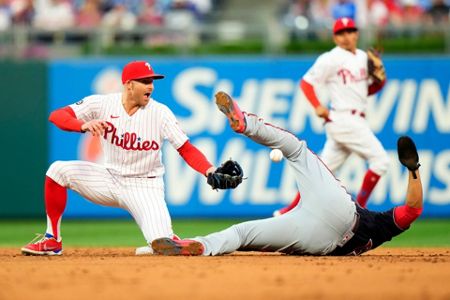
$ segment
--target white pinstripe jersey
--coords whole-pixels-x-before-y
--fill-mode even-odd
[[[96,95],[89,96],[70,106],[75,112],[77,119],[88,121],[96,119],[107,121],[109,125],[105,132],[101,141],[106,167],[119,175],[133,177],[163,176],[164,170],[161,148],[166,138],[176,150],[180,147],[189,139],[181,129],[172,111],[165,105],[158,102],[153,99],[144,107],[139,108],[132,116],[128,115],[121,102],[122,93],[114,93],[116,94]]]
[[[340,47],[334,47],[331,51],[324,53],[318,57],[314,64],[303,77],[305,81],[313,85],[326,85],[330,96],[331,107],[337,111],[353,110],[365,111],[367,104],[368,88],[367,53],[357,48],[355,54]]]

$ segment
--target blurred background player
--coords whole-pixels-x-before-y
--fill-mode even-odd
[[[333,40],[337,47],[319,56],[313,65],[302,78],[300,86],[306,97],[314,108],[317,116],[324,119],[327,139],[321,154],[321,159],[334,174],[352,152],[368,161],[369,167],[366,173],[356,200],[361,206],[365,207],[369,197],[380,178],[387,170],[389,163],[389,157],[382,145],[370,128],[366,118],[366,112],[368,97],[378,92],[385,85],[385,80],[379,81],[372,80],[368,71],[368,56],[366,52],[357,48],[357,44],[359,36],[355,22],[349,18],[339,18],[333,25]],[[329,109],[322,105],[316,94],[316,88],[323,86],[328,90],[331,104]],[[287,212],[297,205],[302,195],[297,194],[292,202],[287,206],[274,212],[274,215],[279,215]]]
[[[288,213],[277,217],[240,223],[222,231],[190,240],[176,240],[165,238],[153,240],[152,247],[155,253],[166,255],[217,255],[240,251],[266,251],[298,255],[358,255],[375,248],[403,232],[410,227],[411,223],[419,217],[422,211],[423,195],[420,177],[418,170],[420,166],[416,147],[411,139],[407,137],[400,138],[398,144],[399,159],[409,170],[409,176],[406,197],[406,204],[396,207],[384,212],[375,212],[367,210],[354,202],[341,184],[319,158],[307,148],[306,142],[300,140],[292,133],[267,123],[256,115],[243,113],[235,102],[225,93],[219,92],[216,96],[217,106],[227,117],[233,130],[246,136],[259,144],[275,149],[280,149],[293,171],[299,192],[302,196],[302,202]]]
[[[56,110],[51,113],[49,120],[62,130],[78,132],[89,132],[93,135],[101,137],[101,144],[105,160],[103,165],[85,161],[56,161],[48,169],[45,180],[45,200],[47,219],[47,229],[45,235],[37,241],[33,241],[21,249],[24,255],[62,255],[62,241],[60,227],[62,216],[66,206],[67,189],[73,190],[93,203],[107,206],[123,208],[131,214],[141,230],[147,243],[158,237],[174,237],[171,220],[165,201],[163,176],[164,172],[161,148],[165,139],[171,144],[191,167],[205,176],[215,169],[198,149],[189,142],[188,138],[179,125],[172,111],[165,105],[151,98],[154,87],[153,81],[165,77],[155,73],[148,62],[142,61],[135,61],[127,64],[122,71],[123,92],[103,95],[91,95],[74,104]]]

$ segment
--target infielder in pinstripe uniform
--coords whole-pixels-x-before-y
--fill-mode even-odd
[[[300,86],[306,97],[314,108],[316,115],[324,120],[327,139],[320,157],[332,172],[336,172],[349,156],[353,152],[368,162],[369,166],[356,199],[361,206],[365,207],[370,196],[381,176],[387,171],[389,164],[389,157],[382,145],[370,128],[365,116],[365,112],[368,102],[367,95],[372,95],[380,91],[385,84],[385,80],[381,82],[372,81],[368,73],[368,57],[366,52],[357,48],[358,30],[353,20],[348,18],[341,18],[335,21],[333,29],[333,37],[336,47],[318,57],[314,64],[302,78]],[[321,85],[325,86],[330,93],[331,110],[328,109],[320,103],[315,89]],[[299,203],[301,195],[297,193],[292,202],[287,206],[274,212],[274,216],[288,212]]]
[[[45,201],[47,217],[47,229],[44,237],[23,247],[21,253],[29,255],[62,255],[62,242],[60,230],[61,218],[66,206],[67,188],[75,191],[91,202],[107,206],[123,208],[131,214],[140,228],[147,242],[151,243],[154,239],[162,237],[174,238],[169,212],[165,202],[163,177],[164,171],[161,148],[164,140],[168,140],[190,166],[201,174],[206,175],[215,170],[202,153],[189,142],[188,138],[179,125],[172,111],[165,105],[151,98],[154,87],[153,80],[165,78],[163,75],[155,74],[149,63],[142,61],[134,61],[125,66],[122,73],[123,92],[104,95],[91,95],[74,104],[56,110],[51,113],[49,120],[62,130],[78,132],[89,132],[93,135],[101,137],[101,143],[106,162],[102,165],[85,161],[56,161],[48,169],[45,180]]]

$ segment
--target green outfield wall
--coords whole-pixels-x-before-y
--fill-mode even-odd
[[[48,141],[47,136],[47,67],[45,62],[0,62],[0,89],[1,93],[0,126],[0,138],[1,142],[0,153],[1,164],[0,179],[1,200],[0,218],[21,216],[26,217],[44,216],[43,189],[43,182],[47,164]]]

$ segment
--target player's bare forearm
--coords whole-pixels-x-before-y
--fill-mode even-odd
[[[315,112],[317,116],[326,120],[327,121],[329,121],[329,110],[325,107],[321,105],[320,105],[315,108]]]
[[[81,130],[84,132],[89,131],[94,136],[99,136],[103,135],[104,131],[108,126],[108,124],[103,120],[92,120],[85,123],[81,126]]]
[[[414,171],[409,171],[409,175],[407,192],[406,199],[406,204],[411,207],[416,208],[422,208],[423,204],[423,193],[420,175],[420,173],[418,169]],[[414,173],[415,171],[416,178],[414,178]]]
[[[330,121],[329,116],[329,112],[327,108],[322,105],[321,104],[315,92],[313,85],[310,84],[304,80],[302,80],[300,86],[306,97],[313,107],[314,107],[316,115],[321,118],[323,118],[326,122]]]

